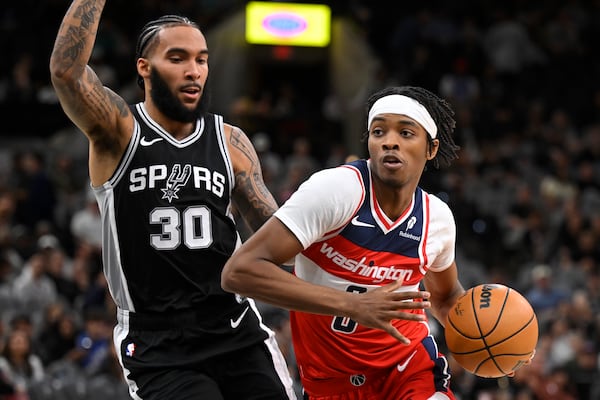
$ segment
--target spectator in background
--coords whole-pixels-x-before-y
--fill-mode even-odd
[[[81,310],[84,312],[90,309],[103,309],[116,314],[115,304],[110,295],[110,294],[106,277],[102,271],[99,271],[91,275],[89,283],[86,289],[82,294],[81,301],[79,305]]]
[[[63,359],[69,359],[74,350],[77,336],[79,332],[78,319],[75,313],[67,306],[61,303],[56,303],[48,306],[44,323],[38,337],[42,338],[39,343],[39,354],[45,366],[49,366],[54,362]]]
[[[114,346],[108,346],[108,354],[97,370],[92,373],[92,375],[87,377],[88,383],[87,382],[88,396],[85,400],[127,400],[131,398],[125,384],[117,353]]]
[[[296,191],[306,178],[302,169],[292,167],[287,171],[276,193],[276,198],[279,203],[283,203],[290,197],[292,193]]]
[[[2,352],[5,346],[6,330],[5,326],[6,326],[4,319],[3,320],[2,315],[0,315],[0,354]]]
[[[574,359],[576,351],[576,345],[581,339],[581,332],[574,329],[568,318],[560,313],[554,315],[551,319],[547,321],[547,325],[546,330],[551,339],[551,343],[548,349],[547,367],[550,371],[555,368],[561,368]]]
[[[88,184],[83,208],[75,212],[71,220],[70,229],[74,239],[76,246],[86,244],[92,247],[96,253],[100,254],[102,243],[102,224],[98,204],[92,191]]]
[[[65,234],[62,238],[70,238],[67,234],[70,230],[70,223],[74,213],[81,208],[81,204],[87,193],[85,185],[90,183],[86,176],[87,167],[81,159],[87,154],[87,142],[83,148],[79,141],[86,141],[75,128],[60,130],[49,141],[51,165],[48,169],[50,178],[55,189],[57,201],[55,209],[55,222],[57,231]],[[73,244],[69,241],[63,240],[63,244],[66,250],[70,251]]]
[[[559,251],[566,251],[569,257],[577,261],[576,253],[578,245],[578,238],[581,232],[588,228],[588,222],[583,214],[575,197],[570,197],[567,201],[562,202],[563,205],[559,214],[561,218],[557,223],[556,236],[552,239],[551,244],[556,254],[559,254]]]
[[[0,247],[4,248],[13,245],[13,235],[12,228],[15,222],[16,202],[16,198],[15,194],[12,190],[5,188],[0,188]]]
[[[21,223],[31,230],[41,221],[53,222],[54,218],[54,208],[56,204],[54,188],[50,179],[45,169],[44,158],[41,152],[28,150],[15,154],[14,167],[11,185],[15,190],[16,200],[15,223]]]
[[[283,202],[297,189],[300,184],[320,167],[318,162],[311,153],[311,143],[306,137],[296,137],[293,142],[293,152],[285,159],[283,171],[283,183],[279,188],[277,195],[278,202]]]
[[[43,380],[44,376],[44,368],[41,360],[38,355],[32,351],[31,338],[26,332],[17,329],[12,331],[9,335],[5,348],[0,357],[0,374],[4,375],[9,383],[13,386],[17,395],[17,399],[28,399],[27,391],[30,386]]]
[[[88,184],[83,207],[75,212],[71,220],[70,227],[70,231],[73,239],[74,251],[74,262],[77,263],[79,268],[84,268],[89,276],[90,281],[94,281],[97,274],[102,272],[102,262],[101,258],[102,244],[102,223],[98,204]]]
[[[23,313],[17,313],[12,316],[9,321],[8,326],[8,333],[15,331],[23,332],[28,335],[31,351],[31,352],[36,354],[37,356],[41,356],[40,352],[39,329],[40,331],[39,325],[41,324],[36,325],[33,319],[30,315]]]
[[[9,310],[13,309],[15,305],[13,296],[12,287],[12,281],[14,276],[13,267],[9,260],[2,254],[0,254],[0,310]],[[2,319],[2,315],[0,312],[0,320]]]
[[[580,265],[573,260],[570,249],[564,245],[558,245],[557,254],[554,260],[556,266],[553,272],[553,281],[556,288],[562,292],[567,293],[575,291],[575,293],[580,290],[585,288],[586,284],[586,280],[589,273]],[[532,273],[529,271],[525,270],[524,273]],[[575,297],[571,300],[574,301]]]
[[[341,143],[332,144],[329,150],[329,153],[323,165],[324,168],[329,168],[338,166],[348,162],[347,160],[354,155],[349,154],[348,150],[347,150],[346,146]]]
[[[458,57],[453,61],[451,71],[443,75],[439,84],[439,89],[440,95],[449,100],[456,108],[473,106],[480,97],[480,86],[477,77],[470,72],[468,60],[462,57]]]
[[[24,105],[34,103],[36,100],[37,89],[34,84],[32,77],[32,71],[35,66],[33,55],[27,51],[23,51],[17,58],[12,70],[12,78],[8,82],[8,88],[6,97],[13,101]]]
[[[18,310],[31,316],[34,326],[37,329],[43,319],[45,308],[50,304],[54,303],[58,298],[58,294],[54,282],[47,275],[47,259],[44,250],[39,250],[28,259],[22,271],[15,279],[13,288],[14,292],[14,296],[17,303]]]
[[[581,400],[576,397],[575,385],[569,379],[568,371],[563,367],[557,367],[550,370],[550,372],[544,376],[540,383],[535,387],[533,392],[537,399],[550,400]]]
[[[541,324],[549,320],[559,305],[563,302],[568,300],[568,294],[560,290],[553,284],[552,269],[548,265],[542,264],[534,266],[531,271],[532,287],[525,292],[525,296],[533,308]]]
[[[110,340],[112,333],[112,329],[114,322],[108,315],[106,310],[89,308],[85,313],[83,329],[76,338],[74,350],[70,353],[69,358],[75,362],[87,375],[92,375],[98,372],[103,366],[109,355],[111,345]]]
[[[535,42],[532,39],[523,23],[514,14],[509,5],[496,5],[492,11],[494,19],[487,30],[483,34],[483,48],[488,58],[495,69],[502,75],[512,77],[526,68],[536,64],[540,64],[545,62],[546,58],[539,45]]]
[[[599,392],[593,392],[599,388],[598,381],[600,377],[600,372],[598,369],[598,350],[595,343],[591,340],[587,338],[578,342],[575,347],[575,356],[565,365],[565,369],[568,373],[569,379],[573,386],[578,399],[598,399]]]
[[[16,331],[16,330],[24,332],[32,339],[32,349],[33,347],[33,339],[36,334],[34,324],[31,318],[28,314],[22,313],[17,313],[10,318],[9,323],[9,331]]]
[[[38,240],[38,247],[44,255],[46,266],[46,276],[50,278],[54,284],[58,296],[61,300],[65,301],[71,305],[73,305],[80,293],[78,288],[72,278],[72,262],[63,249],[57,237],[51,234],[44,234]]]
[[[293,149],[291,154],[286,159],[284,163],[284,173],[287,174],[292,170],[297,170],[304,180],[305,179],[321,167],[312,154],[312,148],[310,140],[305,137],[298,137],[293,140]]]

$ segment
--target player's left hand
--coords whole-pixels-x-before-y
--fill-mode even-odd
[[[518,368],[517,369],[517,370],[524,366],[529,365],[531,364],[534,357],[535,357],[536,351],[535,349],[534,349],[529,359]],[[516,373],[516,370],[514,370],[507,374],[508,377],[514,377]]]

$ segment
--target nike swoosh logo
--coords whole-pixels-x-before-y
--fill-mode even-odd
[[[407,367],[412,358],[414,357],[417,351],[416,349],[402,364],[398,364],[397,367],[397,368],[399,372],[403,372]]]
[[[155,143],[164,139],[161,138],[156,138],[151,140],[147,140],[144,136],[139,143],[143,146],[150,146]]]
[[[240,324],[246,314],[249,309],[249,306],[247,306],[240,316],[236,319],[230,319],[231,328],[236,329]]]
[[[352,225],[363,227],[367,227],[374,228],[375,226],[371,224],[363,222],[358,220],[358,216],[355,216],[351,221]]]

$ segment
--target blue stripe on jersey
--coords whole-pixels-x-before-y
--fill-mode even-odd
[[[441,392],[446,392],[448,391],[451,378],[447,359],[441,354],[439,352],[437,344],[432,336],[428,336],[423,339],[422,343],[434,364],[433,371],[436,391]]]

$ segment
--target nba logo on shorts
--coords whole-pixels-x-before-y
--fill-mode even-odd
[[[129,343],[126,348],[126,356],[132,357],[133,356],[135,351],[135,347],[136,347],[134,343]]]
[[[350,381],[353,386],[361,386],[365,383],[366,379],[366,378],[364,375],[360,374],[358,375],[353,375],[350,377]]]

